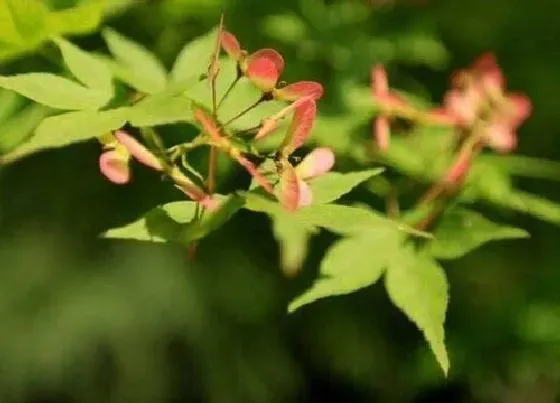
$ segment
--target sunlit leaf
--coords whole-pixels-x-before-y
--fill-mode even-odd
[[[203,238],[223,225],[233,217],[233,215],[239,211],[243,205],[244,199],[240,196],[235,194],[225,197],[219,197],[220,201],[220,205],[216,211],[206,213],[200,221],[190,222],[182,228],[181,233],[178,238],[179,242],[188,243]]]
[[[32,43],[39,41],[46,35],[46,19],[49,11],[43,1],[39,0],[4,0],[12,14],[12,19],[18,32],[25,42]]]
[[[329,203],[338,199],[345,194],[351,191],[354,187],[376,175],[378,175],[383,172],[384,168],[378,168],[357,172],[353,172],[344,174],[336,172],[330,172],[314,179],[309,182],[313,195],[313,204],[324,204]]]
[[[28,73],[10,76],[0,76],[0,87],[14,91],[34,101],[56,109],[71,110],[90,110],[97,109],[105,105],[110,98],[105,91],[90,89],[82,86],[75,82],[53,74],[47,73]]]
[[[149,93],[154,93],[164,89],[167,82],[167,73],[162,63],[154,54],[138,43],[131,40],[111,29],[106,29],[102,32],[106,42],[117,63],[112,65],[114,69],[114,73],[123,81],[142,92]]]
[[[446,213],[438,224],[434,233],[435,239],[430,242],[428,249],[431,255],[440,259],[455,259],[460,257],[486,243],[495,240],[525,238],[530,235],[524,230],[495,223],[487,219],[479,213],[464,209],[456,209]]]
[[[403,240],[403,234],[394,229],[382,228],[377,230],[372,229],[344,238],[336,242],[327,252],[321,264],[320,271],[321,275],[311,288],[291,302],[287,310],[291,312],[304,305],[325,297],[348,294],[373,284],[380,278],[389,264],[399,252],[400,246]],[[375,253],[370,252],[375,249]]]
[[[51,114],[53,110],[38,104],[27,106],[25,109],[6,120],[0,123],[0,153],[5,153],[12,150],[30,137],[31,137],[33,132],[43,119]]]
[[[107,0],[82,0],[73,7],[63,9],[50,12],[47,18],[48,30],[50,34],[57,35],[84,34],[92,32],[99,26]]]
[[[435,261],[425,254],[416,254],[413,247],[409,245],[394,255],[388,266],[385,281],[386,289],[391,300],[422,332],[444,373],[447,374],[449,367],[449,360],[444,342],[444,325],[448,302],[448,285],[444,271]]]
[[[106,91],[110,99],[113,94],[112,75],[110,70],[107,65],[95,57],[71,43],[61,38],[56,38],[55,42],[61,50],[65,63],[73,75],[77,79],[89,88]]]
[[[40,123],[36,129],[35,134],[16,151],[20,155],[27,154],[41,149],[62,147],[77,142],[83,141],[94,138],[112,130],[122,127],[126,121],[127,108],[120,108],[106,111],[83,111],[71,112],[47,118]]]
[[[197,77],[206,72],[210,58],[216,39],[217,29],[214,28],[205,34],[187,43],[178,54],[170,73],[170,80],[173,82],[179,82],[193,77]]]
[[[309,241],[312,235],[319,231],[315,226],[309,225],[299,220],[290,213],[281,213],[271,217],[274,236],[279,244],[280,252],[280,264],[285,275],[292,276],[296,274],[303,264],[307,255]]]

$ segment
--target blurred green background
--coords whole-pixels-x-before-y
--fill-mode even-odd
[[[285,314],[286,303],[310,284],[325,249],[335,238],[325,233],[314,239],[302,275],[287,280],[278,266],[278,252],[267,217],[245,211],[201,243],[198,262],[188,263],[184,251],[176,247],[97,239],[104,230],[130,222],[159,203],[181,198],[154,174],[136,166],[133,184],[125,187],[112,186],[97,172],[98,145],[94,141],[32,155],[2,169],[0,176],[0,402],[14,402],[466,402],[543,403],[560,401],[560,229],[521,215],[499,213],[515,225],[531,231],[532,239],[489,244],[446,267],[452,297],[446,324],[451,363],[450,375],[445,380],[418,330],[390,304],[380,283],[351,295],[318,301],[289,316]],[[184,44],[213,27],[224,11],[227,28],[236,34],[247,50],[274,46],[287,59],[286,80],[307,79],[322,81],[327,93],[320,103],[321,113],[341,123],[353,118],[345,99],[350,85],[368,86],[370,65],[379,62],[387,64],[393,85],[437,102],[445,91],[451,71],[468,64],[483,51],[495,52],[512,88],[528,93],[534,103],[534,114],[521,129],[519,153],[560,160],[560,54],[556,50],[560,36],[560,2],[508,0],[401,0],[110,0],[103,22],[155,51],[169,67]],[[0,74],[30,71],[57,71],[58,67],[35,52],[0,64]],[[556,182],[522,180],[517,185],[560,202],[560,188]],[[70,38],[89,51],[104,48],[99,33]],[[25,123],[0,133],[0,148],[5,151],[25,129]],[[61,9],[75,5],[80,0],[49,0],[51,7]],[[227,178],[228,183],[248,183],[241,171]],[[342,131],[317,135],[350,138],[356,134]],[[368,193],[354,196],[363,201]]]

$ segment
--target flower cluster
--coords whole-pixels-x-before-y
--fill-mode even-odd
[[[477,142],[498,152],[506,153],[514,150],[517,145],[516,129],[528,118],[531,112],[531,102],[525,95],[517,93],[507,93],[505,89],[505,80],[493,54],[486,53],[478,58],[470,68],[458,71],[453,75],[451,88],[445,95],[442,107],[426,111],[418,110],[399,95],[389,89],[387,74],[385,68],[380,65],[374,66],[371,75],[371,84],[374,101],[380,110],[374,124],[374,135],[379,149],[384,150],[388,148],[390,136],[390,122],[392,118],[399,117],[426,124],[435,124],[446,125],[456,128],[458,133],[468,136],[476,136]]]
[[[468,131],[476,131],[482,143],[498,152],[506,153],[514,150],[517,145],[516,129],[528,118],[531,112],[531,102],[525,95],[516,93],[506,93],[505,88],[505,79],[492,54],[484,54],[476,60],[472,67],[466,70],[461,70],[455,73],[452,79],[452,89],[448,91],[444,99],[444,109],[453,120],[457,126]]]
[[[168,175],[180,190],[207,209],[216,209],[217,203],[213,196],[214,154],[215,149],[241,165],[265,191],[275,196],[287,210],[292,211],[312,203],[312,193],[306,181],[330,170],[334,164],[334,154],[329,148],[317,148],[305,157],[301,163],[294,167],[290,162],[291,155],[308,140],[317,114],[317,100],[323,96],[322,84],[311,81],[301,81],[281,86],[279,80],[285,66],[283,57],[274,49],[260,49],[253,53],[242,50],[236,37],[223,29],[220,22],[215,49],[210,59],[207,78],[212,87],[213,103],[211,110],[193,102],[194,123],[199,127],[200,133],[193,141],[180,144],[167,149],[151,150],[126,132],[120,129],[102,139],[103,149],[99,162],[100,172],[115,184],[125,184],[131,180],[130,162],[132,158],[150,168]],[[221,49],[237,62],[237,76],[228,89],[222,96],[222,101],[240,79],[247,78],[261,93],[261,97],[255,104],[244,109],[239,115],[225,123],[218,121],[218,111],[221,101],[217,103],[215,81],[220,71],[219,58]],[[258,127],[236,132],[228,128],[231,122],[259,104],[273,99],[290,103],[275,115],[264,119]],[[260,155],[254,144],[277,129],[279,122],[291,114],[292,119],[282,142],[277,151],[271,155]],[[209,146],[211,158],[206,180],[187,163],[188,152],[199,146]],[[260,159],[273,158],[279,179],[276,186],[265,177],[251,160],[251,155]],[[245,136],[253,130],[256,134],[246,149],[239,145],[245,141],[235,141],[237,136]],[[189,178],[188,173],[194,174],[196,179]]]

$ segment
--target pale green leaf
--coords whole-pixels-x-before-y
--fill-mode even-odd
[[[508,195],[502,195],[502,197],[497,197],[490,200],[494,203],[507,208],[527,214],[531,215],[541,220],[549,222],[558,225],[560,224],[560,204],[536,195],[516,190],[512,190]]]
[[[304,262],[307,255],[309,240],[319,230],[314,226],[308,225],[298,219],[291,214],[287,213],[282,213],[271,217],[273,225],[273,234],[279,244],[280,252],[280,264],[284,273],[290,277],[296,274],[300,269]]]
[[[26,43],[36,43],[46,36],[46,19],[49,11],[48,9],[42,0],[3,0],[7,5],[12,15],[12,19],[18,32]]]
[[[165,204],[158,208],[152,210],[144,216],[133,222],[125,225],[121,227],[112,229],[104,233],[101,237],[119,239],[126,239],[157,242],[168,242],[169,233],[162,229],[171,221],[178,224],[186,224],[192,220],[195,215],[196,203],[191,201],[177,201]]]
[[[89,88],[102,90],[107,92],[109,99],[113,96],[112,74],[107,65],[100,60],[89,53],[83,50],[71,43],[61,38],[58,38],[54,40],[60,49],[66,64],[73,75],[77,79]]]
[[[220,206],[216,211],[210,212],[205,212],[201,220],[191,222],[181,228],[181,232],[178,236],[177,241],[187,244],[195,240],[202,239],[223,225],[232,218],[234,214],[238,212],[243,206],[244,200],[241,196],[234,194],[226,197],[215,195],[220,201]]]
[[[75,82],[53,74],[47,73],[29,73],[10,76],[0,76],[0,87],[14,91],[34,101],[56,109],[71,110],[92,110],[100,108],[107,103],[110,97],[103,91],[86,88]]]
[[[187,43],[178,54],[170,73],[170,80],[173,82],[179,82],[194,77],[198,77],[202,74],[206,73],[216,41],[217,29],[215,28],[207,33]]]
[[[92,32],[97,28],[101,21],[103,13],[107,0],[83,0],[73,7],[55,11],[51,11],[47,17],[48,33],[55,35],[85,34]]]
[[[4,0],[0,1],[0,36],[2,39],[1,43],[12,44],[20,44],[22,41],[22,37],[17,28],[13,16],[11,9],[8,2]]]
[[[102,237],[112,239],[123,239],[144,241],[157,242],[166,242],[166,240],[160,237],[151,235],[147,227],[145,217],[121,227],[109,230],[102,235]]]
[[[422,332],[444,373],[447,374],[449,367],[449,361],[444,341],[444,325],[448,302],[448,285],[444,271],[435,261],[425,254],[417,255],[412,246],[408,245],[400,250],[390,262],[386,273],[385,284],[390,299]]]
[[[403,234],[394,229],[385,228],[364,231],[337,241],[327,252],[321,264],[320,271],[321,277],[314,283],[312,287],[290,303],[288,310],[292,312],[300,307],[325,297],[348,294],[375,283],[382,275],[387,266],[399,251],[404,238]]]
[[[513,155],[484,155],[480,157],[482,161],[512,175],[559,181],[560,179],[560,162],[512,154]]]
[[[440,259],[455,259],[460,257],[480,246],[488,242],[495,240],[525,238],[530,235],[524,230],[495,223],[487,219],[479,213],[463,209],[456,209],[446,213],[438,224],[434,233],[435,239],[430,242],[428,249],[431,255]]]
[[[53,110],[38,104],[32,104],[23,110],[0,123],[0,153],[4,153],[9,152],[15,148],[30,137],[31,137],[33,132],[43,119],[51,114]]]
[[[338,199],[342,196],[350,191],[361,183],[369,179],[373,176],[378,175],[383,172],[384,168],[378,168],[363,171],[353,172],[343,174],[336,172],[330,172],[314,179],[309,182],[313,196],[313,204],[324,204],[329,203]]]
[[[126,121],[127,108],[121,108],[105,111],[83,111],[71,112],[47,118],[40,123],[32,137],[17,150],[19,155],[27,154],[41,149],[62,147],[77,142],[88,140],[99,136],[112,130],[122,127]]]
[[[165,88],[167,81],[167,74],[165,68],[159,59],[151,52],[141,45],[127,38],[111,29],[105,29],[102,33],[109,48],[118,63],[112,65],[115,74],[122,80],[133,87],[142,92],[149,93],[153,93],[161,91]]]
[[[129,117],[130,122],[133,126],[140,127],[154,126],[168,124],[183,122],[193,122],[192,101],[187,97],[182,95],[168,96],[158,96],[158,93],[145,98],[130,108]]]
[[[327,229],[335,233],[344,234],[351,234],[381,227],[394,228],[410,234],[422,237],[432,237],[424,232],[415,230],[401,223],[391,220],[372,210],[364,208],[351,206],[332,204],[324,204],[305,207],[295,212],[291,213],[294,218],[306,225],[320,227]],[[276,215],[285,213],[285,211],[278,202],[258,193],[259,192],[245,192],[246,200],[245,208],[252,211],[261,212],[271,215]]]

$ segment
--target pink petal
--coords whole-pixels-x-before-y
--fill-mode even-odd
[[[133,137],[124,131],[119,130],[114,134],[120,144],[122,144],[133,157],[137,160],[143,164],[156,170],[163,170],[163,167],[157,158],[143,145]]]
[[[249,62],[246,72],[246,76],[254,83],[256,87],[265,92],[273,90],[277,83],[280,75],[273,61],[263,58],[258,58]]]
[[[521,123],[529,117],[532,111],[532,104],[530,99],[526,96],[522,94],[513,93],[507,96],[513,110],[512,117],[512,123],[514,127],[518,127]]]
[[[491,91],[500,91],[505,85],[505,80],[502,72],[497,63],[496,57],[491,53],[487,52],[477,58],[473,65],[473,70],[481,79],[485,88]]]
[[[273,49],[265,48],[266,49],[261,49],[251,54],[248,61],[249,65],[253,61],[261,59],[268,60],[273,63],[279,76],[283,72],[285,64],[282,55]]]
[[[281,146],[282,152],[284,155],[288,155],[304,144],[311,132],[316,116],[317,110],[315,101],[312,98],[306,99],[296,107],[293,117],[285,138]]]
[[[298,204],[298,208],[308,206],[312,204],[313,198],[311,189],[307,183],[302,180],[298,180],[299,193]]]
[[[308,154],[304,158],[301,163],[297,165],[295,169],[298,177],[304,179],[308,179],[322,175],[331,170],[335,162],[335,156],[333,150],[327,147],[319,147],[314,149]]]
[[[378,116],[375,121],[374,126],[374,134],[377,145],[380,150],[385,150],[389,147],[390,137],[390,128],[389,121],[388,117],[384,116]]]
[[[128,159],[113,149],[102,153],[99,158],[99,165],[101,173],[112,182],[118,184],[127,184],[130,180],[130,171],[128,163]]]
[[[221,35],[221,46],[228,55],[235,60],[239,60],[242,54],[242,50],[238,41],[236,37],[231,33],[227,31],[223,31]]]
[[[287,211],[295,211],[298,209],[300,202],[300,186],[299,184],[300,180],[297,175],[294,168],[288,163],[286,163],[280,179],[279,188],[279,193],[278,197],[281,204]]]
[[[262,187],[268,192],[272,194],[273,190],[272,186],[269,182],[264,175],[259,172],[257,167],[250,161],[246,158],[242,156],[237,153],[232,153],[234,157],[238,162],[240,164],[248,171],[258,184]]]
[[[371,71],[371,83],[373,95],[375,97],[383,97],[389,94],[388,77],[385,69],[383,65],[377,64],[379,65],[375,65]]]
[[[444,98],[444,104],[447,111],[456,119],[459,124],[466,125],[471,125],[477,117],[482,99],[478,90],[474,87],[470,87],[464,90],[452,90],[448,92]]]
[[[509,122],[503,121],[498,121],[489,125],[485,134],[485,138],[487,145],[496,151],[502,153],[507,153],[513,151],[517,146],[517,136]]]
[[[303,97],[309,96],[315,99],[320,99],[323,94],[323,87],[320,83],[312,81],[300,81],[287,85],[286,87],[276,90],[274,94],[276,99],[287,101],[294,101]]]

